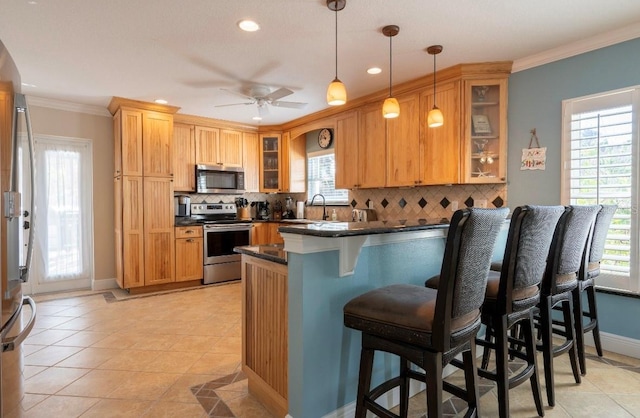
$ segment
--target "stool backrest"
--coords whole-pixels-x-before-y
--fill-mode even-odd
[[[564,206],[522,206],[515,209],[511,217],[511,222],[504,255],[497,299],[500,303],[496,307],[499,314],[509,313],[535,305],[539,298],[539,285],[543,278],[551,244],[557,223],[565,211]]]
[[[599,275],[600,269],[600,263],[602,259],[607,235],[612,219],[618,207],[617,205],[602,205],[601,209],[598,213],[594,224],[588,260],[585,266],[586,270],[581,277],[587,277],[591,278]]]
[[[553,295],[570,290],[577,285],[577,279],[581,266],[585,248],[591,235],[592,228],[596,217],[600,209],[600,205],[582,206],[575,205],[566,207],[565,211],[558,223],[555,231],[545,274],[541,286],[541,294],[546,295]]]
[[[479,327],[479,309],[483,303],[493,250],[499,232],[508,213],[508,208],[490,209],[471,208],[455,211],[450,223],[440,277],[434,320],[434,341],[444,341],[446,345],[450,339],[444,337],[450,335],[455,341],[455,327],[451,325],[456,320],[466,323],[465,318],[477,319]]]

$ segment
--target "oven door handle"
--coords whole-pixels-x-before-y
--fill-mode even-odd
[[[208,232],[218,232],[241,231],[250,231],[253,227],[250,223],[249,225],[235,226],[223,225],[225,226],[219,225],[204,225],[204,230]]]

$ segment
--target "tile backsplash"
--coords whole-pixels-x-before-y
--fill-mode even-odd
[[[351,219],[351,209],[356,208],[361,209],[368,208],[371,201],[379,220],[419,219],[450,218],[456,203],[459,208],[479,206],[485,203],[486,208],[507,207],[507,184],[488,184],[486,185],[469,185],[429,186],[406,188],[362,189],[349,191],[349,206],[330,206],[326,208],[329,216],[334,208],[340,221],[346,221]],[[271,209],[278,199],[284,207],[284,199],[290,195],[294,201],[306,200],[306,193],[278,194],[246,193],[243,197],[250,201],[268,201]],[[233,202],[237,195],[212,195],[192,194],[192,203],[202,203]],[[322,206],[309,207],[308,205],[305,209],[305,217],[309,219],[322,219]]]

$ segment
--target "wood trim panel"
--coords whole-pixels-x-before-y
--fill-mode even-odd
[[[242,254],[243,315],[242,320],[242,360],[243,368],[249,379],[249,388],[255,396],[277,416],[285,416],[288,408],[288,279],[287,266]]]
[[[142,110],[146,110],[171,114],[175,113],[181,108],[167,105],[162,105],[154,103],[135,100],[114,96],[111,101],[108,107],[109,112],[113,115],[117,112],[118,109],[128,107],[133,109]]]

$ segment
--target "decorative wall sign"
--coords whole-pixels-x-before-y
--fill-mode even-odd
[[[521,170],[545,170],[546,166],[546,147],[540,147],[539,141],[536,132],[535,128],[530,131],[531,135],[529,147],[522,150],[521,166]],[[534,140],[536,147],[532,147]]]

